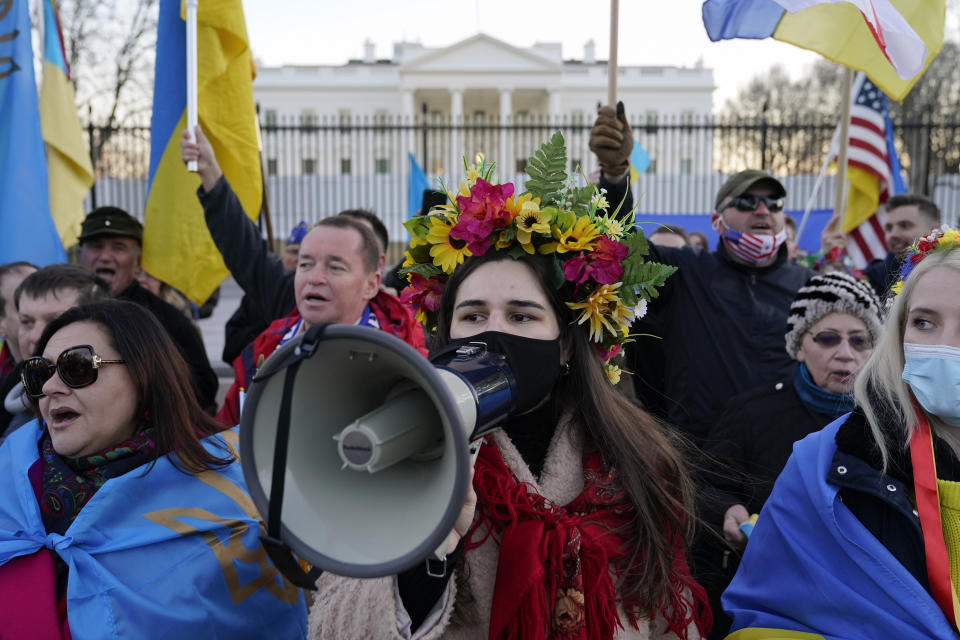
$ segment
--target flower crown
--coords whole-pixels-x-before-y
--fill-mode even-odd
[[[857,279],[866,279],[866,277],[855,265],[853,260],[844,248],[840,247],[832,247],[831,249],[812,254],[807,254],[804,258],[805,265],[811,270],[818,271],[827,264],[836,270],[841,271],[850,275]]]
[[[482,160],[479,166],[469,167],[456,195],[445,191],[449,202],[403,223],[412,237],[400,272],[410,282],[400,295],[403,302],[413,305],[417,318],[430,333],[435,329],[441,296],[448,276],[468,257],[484,255],[488,250],[505,251],[515,258],[536,253],[554,258],[554,287],[573,284],[573,300],[565,304],[578,313],[577,324],[589,323],[589,336],[607,367],[608,377],[615,383],[619,378],[619,369],[608,363],[630,339],[629,330],[633,320],[645,315],[647,303],[677,268],[643,260],[649,246],[631,211],[620,215],[618,206],[611,214],[603,193],[591,184],[577,188],[566,174],[567,155],[563,136],[558,132],[528,160],[526,191],[516,196],[513,183],[496,184],[490,181],[495,166]]]
[[[890,288],[894,296],[899,295],[906,280],[917,264],[934,251],[960,246],[960,230],[952,229],[945,224],[941,228],[937,229],[922,237],[910,248],[909,252],[900,269],[898,281]]]

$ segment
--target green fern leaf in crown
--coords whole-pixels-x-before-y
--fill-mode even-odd
[[[567,177],[566,170],[567,156],[565,144],[562,134],[558,131],[552,136],[550,140],[542,145],[528,161],[526,172],[530,178],[525,185],[526,190],[539,199],[541,208],[553,205],[561,205]]]

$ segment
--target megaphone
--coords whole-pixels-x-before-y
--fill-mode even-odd
[[[282,572],[296,573],[289,551],[321,570],[349,577],[366,578],[397,574],[426,559],[444,544],[462,508],[472,464],[468,443],[503,424],[513,411],[517,386],[503,356],[486,350],[484,343],[470,343],[441,352],[430,362],[406,343],[382,331],[351,325],[318,325],[278,348],[253,378],[240,420],[240,457],[249,492],[268,527],[262,542]],[[300,574],[298,585],[312,587]]]

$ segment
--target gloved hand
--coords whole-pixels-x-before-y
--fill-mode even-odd
[[[626,118],[623,103],[618,101],[615,112],[612,106],[604,106],[598,109],[598,115],[590,134],[589,147],[597,157],[602,172],[609,179],[617,180],[629,171],[629,159],[634,143],[631,128]]]

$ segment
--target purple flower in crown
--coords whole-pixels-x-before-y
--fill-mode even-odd
[[[478,178],[469,196],[457,196],[457,202],[460,213],[459,219],[450,232],[451,236],[466,242],[471,253],[475,256],[482,256],[492,244],[494,232],[512,224],[512,216],[504,203],[514,195],[514,185],[510,183],[495,185]]]

